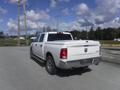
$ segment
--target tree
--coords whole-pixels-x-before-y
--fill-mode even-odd
[[[1,30],[0,34],[0,38],[4,38],[4,34]]]
[[[88,37],[90,40],[94,40],[95,38],[95,33],[93,29],[93,27],[91,27],[90,31],[88,33]]]
[[[81,35],[79,31],[75,30],[70,32],[72,34],[73,38],[80,39],[81,37],[80,38]]]
[[[120,28],[107,28],[103,29],[99,27],[95,30],[93,30],[92,26],[91,28],[88,32],[83,30],[84,31],[76,31],[78,30],[71,31],[71,35],[72,34],[74,38],[77,37],[77,39],[86,39],[90,38],[88,39],[95,40],[114,40],[116,38],[120,38]],[[88,35],[88,38],[87,37]]]
[[[83,30],[82,32],[81,30],[81,36],[80,34],[81,39],[85,40],[83,39],[89,39],[87,38],[88,32]]]
[[[47,25],[46,30],[47,32],[52,31],[52,30],[49,25],[48,27]]]

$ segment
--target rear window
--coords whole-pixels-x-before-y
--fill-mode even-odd
[[[71,35],[69,34],[49,34],[48,37],[48,41],[52,41],[63,40],[72,40]]]

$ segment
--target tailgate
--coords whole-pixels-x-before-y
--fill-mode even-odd
[[[100,45],[98,44],[85,44],[83,45],[72,45],[68,46],[68,60],[75,60],[86,59],[90,58],[99,57],[100,55]]]

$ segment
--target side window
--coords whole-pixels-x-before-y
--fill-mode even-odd
[[[38,42],[39,36],[40,35],[37,35],[35,40],[32,42]]]
[[[44,38],[44,34],[41,34],[39,41],[39,42],[43,42]]]

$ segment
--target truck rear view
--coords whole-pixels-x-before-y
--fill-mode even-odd
[[[68,41],[67,43],[67,40],[64,44],[66,48],[61,49],[60,55],[61,61],[65,64],[61,66],[63,67],[64,65],[64,68],[73,68],[84,67],[88,66],[92,64],[96,64],[95,65],[99,64],[100,56],[101,58],[100,53],[100,46],[99,42],[95,41],[79,40],[75,41]]]
[[[37,41],[39,42],[34,42],[31,46],[32,50],[32,54],[33,54],[40,58],[46,62],[46,71],[47,69],[48,73],[53,74],[56,72],[57,68],[65,69],[69,69],[83,67],[88,67],[90,65],[95,64],[97,65],[99,63],[101,55],[100,54],[100,43],[98,41],[88,40],[73,40],[73,38],[71,34],[66,32],[46,32],[41,34]]]

